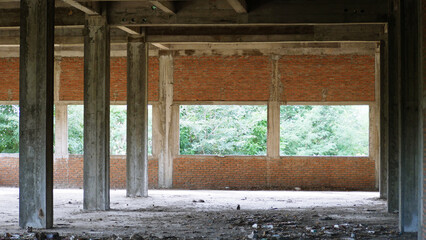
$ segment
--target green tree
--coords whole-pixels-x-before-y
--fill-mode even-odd
[[[280,149],[282,155],[313,156],[353,156],[368,155],[368,123],[368,106],[281,106],[281,119],[280,123],[281,133]]]
[[[19,106],[15,105],[0,105],[0,153],[17,153],[19,150]]]
[[[266,155],[266,137],[267,129],[266,106],[261,106],[211,105],[207,106],[199,105],[186,105],[180,107],[180,154],[187,154],[241,155]]]
[[[84,120],[83,116],[84,110],[83,105],[68,105],[68,150],[70,154],[83,154],[84,152],[83,146],[84,130]]]
[[[127,107],[124,105],[112,105],[110,108],[110,148],[111,154],[118,155],[126,155],[126,145],[127,111]],[[84,119],[83,115],[84,109],[82,105],[68,105],[68,148],[70,154],[83,154],[84,150]],[[152,106],[148,106],[148,154],[151,154],[152,150]]]

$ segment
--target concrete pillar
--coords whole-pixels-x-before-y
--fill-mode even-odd
[[[110,150],[110,63],[110,55],[109,28],[105,16],[86,16],[84,44],[84,198],[83,205],[85,210],[106,210],[110,208],[110,198],[109,194],[110,186],[109,180]]]
[[[370,104],[370,139],[369,154],[371,158],[375,160],[376,170],[376,187],[380,193],[380,198],[387,198],[387,164],[382,163],[380,156],[380,78],[381,74],[380,65],[381,67],[380,60],[381,62],[380,53],[380,45],[378,45],[376,50],[375,57],[375,102],[372,104]]]
[[[400,68],[401,55],[400,48],[400,33],[399,0],[391,2],[388,27],[388,46],[382,48],[382,54],[387,54],[386,58],[388,65],[388,81],[382,84],[383,100],[387,102],[387,113],[382,124],[387,124],[384,134],[388,135],[381,141],[387,141],[386,149],[382,149],[387,152],[388,174],[388,212],[394,212],[399,210],[399,171],[401,134],[400,121],[400,85],[401,81]]]
[[[279,158],[280,154],[280,106],[282,87],[279,70],[278,61],[280,56],[273,55],[271,58],[272,66],[271,86],[270,93],[270,97],[268,103],[268,119],[267,148],[267,156],[271,158]]]
[[[127,183],[126,188],[128,197],[148,197],[148,113],[147,109],[148,103],[147,92],[148,84],[148,45],[145,40],[145,35],[134,37],[129,37],[127,47],[127,163],[126,167],[127,171]]]
[[[420,1],[415,0],[409,1],[401,1],[401,151],[400,174],[400,228],[401,232],[419,232],[419,218],[421,217],[420,208],[420,204],[421,190],[420,185],[422,169],[421,169],[423,158],[423,146],[422,103],[422,94],[423,88],[421,70],[421,45],[420,36],[422,31],[420,21]]]
[[[387,50],[388,45],[387,41],[381,41],[380,44],[379,54],[380,64],[379,68],[380,74],[379,86],[376,85],[376,89],[380,89],[379,97],[380,107],[380,115],[379,117],[380,125],[379,132],[380,130],[379,138],[380,144],[379,148],[380,150],[379,154],[380,160],[380,187],[379,185],[380,197],[383,198],[388,199],[389,184],[388,183],[388,171],[389,149],[389,98],[388,75],[388,48]],[[376,69],[377,71],[377,64]],[[377,54],[376,57],[377,60]]]
[[[54,61],[53,48],[54,24],[54,1],[46,0],[22,0],[20,7],[21,14],[20,33],[20,116],[19,177],[19,224],[21,228],[31,227],[38,228],[51,228],[53,224],[53,107],[54,103],[53,94],[54,81],[53,77]]]
[[[67,111],[67,105],[63,104],[56,104],[55,107],[55,157],[58,158],[67,158],[68,156],[68,132]]]
[[[159,78],[159,104],[154,106],[153,107],[153,119],[157,119],[153,123],[153,134],[154,138],[153,147],[153,153],[154,157],[158,158],[159,164],[158,175],[159,183],[159,188],[171,188],[173,184],[173,158],[178,154],[179,148],[179,105],[173,105],[173,52],[167,51],[160,51],[159,62],[160,77]]]

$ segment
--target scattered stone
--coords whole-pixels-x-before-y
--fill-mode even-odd
[[[240,210],[240,205],[238,204],[236,209],[239,210]]]
[[[301,189],[302,188],[298,187],[293,188],[297,191],[301,191]]]
[[[257,225],[256,223],[252,225],[252,229],[253,228],[257,229],[258,227],[258,223]]]

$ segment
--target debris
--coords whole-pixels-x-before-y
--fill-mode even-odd
[[[327,220],[325,221],[331,220],[335,220],[331,217],[327,216],[320,218],[320,220]]]
[[[298,187],[293,188],[297,191],[301,191],[301,189],[302,188]]]
[[[256,223],[252,225],[252,229],[253,228],[257,229],[258,227],[258,223],[257,225]]]
[[[262,228],[267,229],[273,229],[274,228],[273,225],[269,225],[271,224],[267,225],[263,225]]]
[[[335,224],[337,225],[334,225],[334,228],[339,229],[339,225]]]
[[[240,205],[238,204],[236,209],[239,210],[240,210]]]

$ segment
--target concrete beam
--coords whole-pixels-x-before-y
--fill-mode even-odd
[[[159,49],[164,50],[169,50],[169,47],[163,44],[159,43],[151,43],[151,44]]]
[[[54,101],[53,97],[54,73],[53,36],[54,1],[46,0],[21,0],[20,69],[19,79],[20,87],[20,95],[19,160],[19,227],[24,228],[30,227],[39,228],[51,228],[53,224],[53,109]]]
[[[140,30],[138,28],[138,30],[130,28],[131,27],[121,26],[117,26],[117,28],[131,35],[138,35],[140,34]]]
[[[62,1],[71,6],[80,10],[85,13],[89,15],[99,15],[99,10],[96,10],[89,7],[81,3],[74,0],[62,0]]]
[[[138,2],[129,3],[123,2],[112,2],[109,9],[109,15],[108,22],[112,25],[136,26],[165,25],[178,25],[182,26],[197,25],[204,25],[206,24],[220,26],[247,24],[245,25],[267,24],[290,24],[295,23],[299,24],[304,23],[312,24],[337,23],[383,23],[387,22],[387,12],[388,6],[387,1],[378,1],[360,0],[356,1],[348,0],[319,0],[315,1],[305,0],[297,0],[281,1],[275,0],[273,1],[263,1],[255,5],[251,11],[246,14],[236,14],[234,9],[212,9],[211,4],[205,1],[191,1],[191,4],[187,4],[180,8],[178,12],[172,16],[168,13],[153,11],[147,8],[146,4]]]
[[[227,0],[227,1],[236,12],[240,14],[245,13],[247,13],[247,4],[245,0]]]
[[[150,1],[150,3],[154,5],[156,7],[160,9],[164,12],[168,14],[176,14],[176,12],[175,7],[173,2],[167,1]]]
[[[84,186],[84,196],[83,207],[87,210],[108,210],[110,207],[110,198],[109,194],[110,188],[109,178],[110,156],[110,69],[110,57],[109,28],[105,16],[86,16],[84,55]]]
[[[126,166],[127,172],[126,192],[127,197],[148,197],[148,104],[148,44],[146,43],[144,35],[137,37],[129,37],[127,56],[127,162]]]
[[[257,27],[174,27],[157,27],[147,29],[147,42],[158,44],[193,43],[219,43],[223,44],[248,43],[256,43],[302,42],[315,42],[312,44],[321,44],[317,42],[328,42],[332,43],[341,42],[351,42],[353,43],[371,41],[378,41],[386,39],[387,35],[384,24],[373,24],[365,25],[356,24],[352,25],[332,25],[310,26],[304,25]],[[55,35],[55,44],[66,45],[83,45],[84,39],[81,28],[75,28],[57,29]],[[127,44],[127,35],[121,31],[125,31],[133,36],[141,33],[135,28],[119,26],[121,30],[115,29],[111,29],[111,43],[118,44]],[[0,29],[0,45],[19,45],[19,34],[18,29]]]

